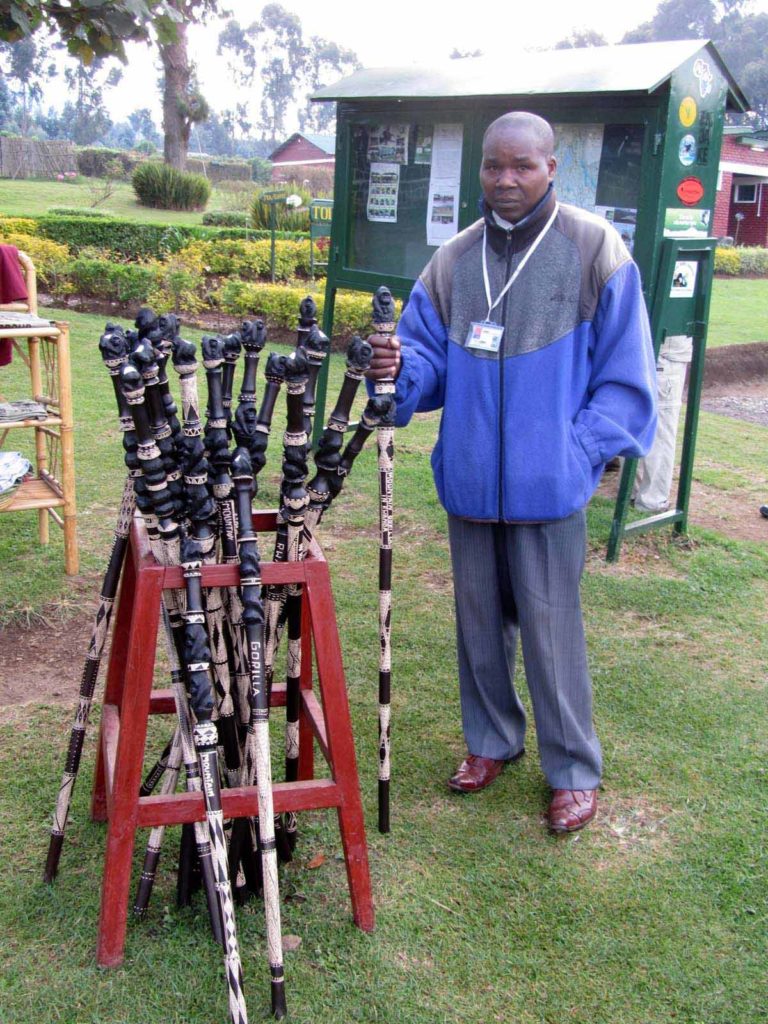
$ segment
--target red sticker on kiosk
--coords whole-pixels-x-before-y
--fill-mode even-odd
[[[699,202],[703,198],[705,190],[702,181],[695,177],[685,177],[679,184],[677,190],[677,195],[681,202],[688,206],[692,206]]]

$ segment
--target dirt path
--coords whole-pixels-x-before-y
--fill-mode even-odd
[[[42,619],[3,629],[3,656],[0,665],[0,706],[33,702],[74,702],[91,631],[101,580],[81,577],[72,582],[64,609],[46,609]],[[708,363],[701,405],[703,411],[716,413],[768,426],[768,343],[714,350],[715,359]],[[727,492],[693,481],[689,519],[693,526],[712,530],[739,540],[768,541],[768,521],[759,515],[758,504],[753,495],[742,492]],[[619,474],[606,473],[597,493],[615,498]],[[99,693],[103,692],[103,676],[99,681]],[[77,614],[71,615],[72,606],[79,608]],[[106,666],[106,651],[101,670]],[[759,500],[768,501],[768,493]]]

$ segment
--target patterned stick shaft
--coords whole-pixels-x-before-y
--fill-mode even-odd
[[[158,385],[164,405],[166,417],[170,427],[174,445],[178,444],[181,434],[181,426],[177,415],[178,411],[171,392],[167,372],[167,364],[175,343],[179,340],[180,320],[173,314],[164,314],[159,317],[157,323],[157,329],[149,336],[155,348],[157,361],[159,369],[158,380]]]
[[[82,673],[78,702],[70,737],[62,780],[58,791],[43,879],[50,884],[57,874],[74,787],[81,759],[85,736],[102,656],[126,551],[128,535],[135,505],[134,480],[135,468],[126,481],[119,511],[114,540],[101,590],[100,600],[95,619]],[[99,348],[114,387],[126,455],[135,459],[136,445],[133,423],[119,385],[119,374],[128,357],[128,343],[123,329],[108,322],[99,342]]]
[[[163,607],[163,616],[172,683],[185,773],[185,787],[188,792],[202,792],[202,783],[193,738],[193,729],[187,694],[180,666],[180,658],[183,654],[184,646],[183,625],[179,622],[174,633],[167,608]],[[224,937],[219,902],[215,882],[207,822],[197,821],[193,825],[195,842],[214,939],[223,949]]]
[[[282,380],[282,356],[271,355],[267,364],[267,385],[265,390],[261,414],[256,411],[256,383],[259,360],[267,338],[266,330],[263,320],[243,321],[240,332],[244,354],[244,373],[238,406],[232,424],[232,431],[238,445],[245,446],[251,452],[253,465],[257,472],[265,465],[265,455],[274,405]],[[248,696],[250,685],[242,623],[242,608],[237,588],[230,588],[227,598],[227,603],[232,631],[235,690],[241,727],[247,727],[249,716]]]
[[[80,765],[83,747],[102,656],[109,629],[111,615],[127,548],[128,535],[135,505],[135,497],[132,478],[128,477],[125,482],[112,549],[104,579],[81,679],[78,702],[65,761],[64,771],[57,798],[43,879],[50,884],[57,873],[73,791]]]
[[[161,824],[151,830],[147,845],[133,910],[135,916],[144,917],[156,875],[160,857],[165,827]],[[182,752],[180,732],[177,728],[174,735],[160,792],[167,796],[175,791],[182,760]]]
[[[178,726],[171,739],[166,745],[156,763],[150,770],[145,777],[139,790],[139,797],[147,796],[152,794],[162,779],[169,766],[171,754],[178,740]]]
[[[391,419],[377,430],[380,504],[379,587],[379,623],[380,643],[379,666],[379,756],[378,787],[378,825],[380,833],[389,833],[390,827],[391,723],[391,592],[393,506],[394,412]],[[387,287],[380,287],[373,298],[373,321],[376,332],[393,336],[395,329],[395,311],[392,296]],[[375,382],[376,395],[393,395],[395,390],[394,378],[386,378]]]
[[[161,565],[179,565],[179,526],[173,516],[173,503],[170,497],[159,451],[154,443],[144,402],[144,384],[140,373],[129,363],[121,370],[121,388],[128,402],[137,436],[138,458],[142,470],[141,490],[137,489],[137,501],[145,514],[151,509],[156,526],[148,529],[153,554]],[[194,379],[194,346],[185,342],[180,344],[178,358],[183,367],[186,392],[183,397],[189,410],[189,422],[185,421],[183,442],[187,445],[184,473],[188,494],[193,499],[192,520],[205,525],[214,512],[206,487],[207,467],[202,449],[199,419],[197,415],[197,391]],[[169,633],[173,637],[177,649],[183,650],[181,615],[184,603],[174,592],[164,597],[164,612]],[[201,841],[201,833],[197,830],[199,856],[210,909],[217,907],[211,859],[206,843]],[[223,937],[218,908],[210,913],[214,935]],[[183,707],[177,698],[177,713],[184,743]],[[187,784],[190,788],[190,770],[187,766]],[[174,350],[175,364],[178,355]]]
[[[243,994],[242,971],[237,939],[234,908],[229,875],[219,779],[217,729],[211,718],[214,702],[213,689],[210,678],[210,656],[206,634],[200,572],[204,553],[203,544],[208,540],[206,528],[202,524],[198,534],[184,538],[181,555],[187,599],[185,618],[185,658],[192,707],[197,720],[193,730],[194,741],[199,763],[211,848],[211,854],[224,934],[225,968],[229,999],[230,1020],[235,1024],[247,1024],[247,1013]]]
[[[286,1014],[276,840],[275,836],[269,727],[269,698],[264,670],[264,609],[261,597],[261,576],[256,536],[253,530],[251,514],[253,475],[247,448],[237,447],[233,459],[233,475],[237,495],[240,551],[240,582],[249,661],[250,689],[250,715],[245,750],[243,781],[255,778],[258,792],[258,822],[262,863],[262,872],[271,985],[272,1011],[275,1017],[282,1018]]]
[[[288,422],[283,439],[283,481],[281,485],[281,504],[278,510],[278,530],[275,535],[273,561],[280,562],[290,561],[289,526],[290,510],[293,505],[300,521],[303,515],[306,496],[302,497],[303,480],[306,475],[306,451],[307,435],[304,429],[304,416],[303,399],[308,369],[307,360],[302,349],[298,348],[289,356],[284,356],[281,368],[285,377],[288,396]],[[286,587],[267,587],[265,596],[264,657],[267,685],[271,687],[279,620],[288,595]],[[298,536],[294,530],[293,544],[295,550],[298,545]]]
[[[178,466],[176,448],[159,384],[159,368],[155,355],[155,351],[148,339],[144,339],[135,346],[131,354],[131,362],[140,372],[144,382],[144,400],[148,414],[150,429],[156,445],[160,452],[167,485],[173,504],[174,513],[177,519],[182,515],[184,502],[181,472]]]
[[[231,564],[237,561],[236,517],[232,482],[229,471],[230,459],[227,434],[227,414],[224,406],[222,368],[226,354],[225,340],[218,336],[203,336],[202,349],[209,394],[208,415],[204,433],[211,471],[211,480],[223,550],[223,560]],[[208,591],[206,603],[214,683],[218,697],[217,716],[220,741],[223,746],[227,780],[230,786],[236,785],[240,774],[240,749],[230,680],[227,627],[225,620],[223,595],[220,587]],[[207,561],[215,561],[216,553],[212,551]]]
[[[309,361],[298,348],[286,362],[287,422],[284,440],[283,474],[279,517],[286,525],[286,560],[299,562],[303,557],[303,522],[309,499],[306,488],[308,435],[305,430],[304,396],[308,378]],[[286,682],[286,699],[285,780],[291,782],[298,780],[301,653],[301,587],[297,584],[289,584],[284,588],[288,626],[288,648]],[[285,818],[285,829],[289,844],[293,850],[296,840],[296,819],[294,814],[288,813]]]
[[[304,521],[304,531],[307,536],[311,534],[335,495],[339,493],[343,480],[338,474],[341,461],[344,436],[348,426],[354,400],[372,356],[372,346],[358,336],[354,336],[347,349],[346,371],[337,401],[319,441],[314,457],[317,470],[307,486],[309,502]]]

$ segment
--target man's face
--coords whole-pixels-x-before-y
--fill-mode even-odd
[[[555,174],[556,164],[554,157],[547,157],[542,151],[534,133],[524,126],[503,126],[494,130],[485,140],[480,175],[480,182],[485,198],[492,209],[509,222],[516,223],[527,215],[544,195]]]

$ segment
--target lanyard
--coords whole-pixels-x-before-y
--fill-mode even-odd
[[[488,306],[487,320],[490,320],[491,313],[511,287],[551,227],[558,213],[559,205],[556,203],[552,214],[541,232],[536,238],[496,299],[492,302],[487,264],[486,245],[487,224],[484,227],[482,257],[482,265],[485,289]]]

